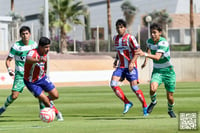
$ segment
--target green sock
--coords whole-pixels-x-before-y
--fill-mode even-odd
[[[172,111],[175,104],[176,103],[172,104],[168,103],[168,111]]]
[[[39,106],[40,110],[45,108],[45,106],[43,102],[39,100]]]
[[[13,98],[12,100],[12,95],[11,95],[9,96],[8,96],[4,104],[3,108],[6,109],[14,100]]]
[[[155,92],[155,94],[151,96],[151,99],[152,103],[156,103],[156,98],[157,94]]]

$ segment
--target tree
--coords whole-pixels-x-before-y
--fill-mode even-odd
[[[197,45],[195,41],[195,35],[194,24],[193,11],[193,0],[190,0],[190,29],[191,39],[191,43],[192,51],[195,52],[197,51]]]
[[[50,3],[52,8],[51,9],[49,12],[51,13],[49,14],[54,14],[54,15],[56,19],[52,22],[54,26],[59,28],[60,30],[61,39],[60,40],[60,53],[64,53],[64,49],[67,50],[66,48],[67,46],[67,36],[66,38],[67,32],[68,32],[72,30],[72,26],[78,24],[83,24],[80,19],[79,16],[84,15],[84,11],[83,8],[84,6],[81,1],[75,2],[77,1],[71,0],[49,0]]]
[[[90,24],[90,12],[88,6],[85,5],[83,8],[84,12],[84,18],[85,30],[86,40],[90,40],[91,39],[91,35]]]
[[[14,12],[14,0],[11,0],[11,11]]]
[[[164,9],[160,11],[155,10],[151,13],[150,13],[143,17],[143,22],[146,27],[148,23],[147,23],[145,19],[146,17],[147,16],[151,16],[152,18],[152,22],[150,23],[158,23],[162,26],[163,32],[163,36],[167,37],[166,36],[166,27],[167,23],[169,25],[172,21],[172,19],[169,15],[165,9]]]
[[[126,1],[122,3],[121,8],[124,14],[127,25],[128,32],[131,33],[132,33],[132,26],[136,12],[136,7],[132,5],[129,1]]]
[[[148,23],[146,21],[146,17],[149,16],[151,16],[152,20],[151,23],[159,23],[162,27],[163,31],[162,32],[162,36],[166,37],[166,25],[169,25],[172,21],[172,19],[166,11],[165,9],[159,11],[155,10],[152,12],[148,14],[143,17],[143,24],[147,27],[143,27],[140,32],[140,37],[141,35],[140,42],[141,47],[140,45],[140,47],[144,50],[146,50],[146,41],[148,38],[148,27],[147,29]]]
[[[110,52],[110,47],[112,39],[112,37],[111,30],[112,32],[111,25],[111,17],[110,4],[110,0],[107,0],[107,12],[108,26],[108,52]]]

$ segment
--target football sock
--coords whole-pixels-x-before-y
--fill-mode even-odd
[[[157,94],[155,92],[154,95],[149,96],[151,97],[151,99],[152,103],[156,103],[156,98]]]
[[[140,89],[135,92],[138,98],[141,102],[143,106],[144,107],[142,108],[147,107],[146,101],[144,97],[143,93]]]
[[[52,99],[50,95],[47,96],[50,102]]]
[[[45,108],[45,107],[44,103],[40,100],[39,99],[39,104],[40,110]]]
[[[54,109],[56,114],[60,113],[59,112],[55,106],[53,105],[51,105],[51,108]]]
[[[172,104],[168,103],[168,111],[172,111],[175,104],[175,103]]]
[[[15,100],[13,98],[12,100],[12,95],[11,95],[9,96],[8,96],[3,106],[4,110],[5,109]]]
[[[112,87],[112,88],[115,93],[125,104],[129,103],[129,101],[124,94],[122,90],[119,86],[114,86],[116,87]]]

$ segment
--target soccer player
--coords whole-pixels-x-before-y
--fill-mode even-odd
[[[26,57],[26,59],[24,67],[24,82],[29,91],[37,98],[44,103],[45,106],[48,107],[53,108],[55,111],[57,118],[58,121],[62,121],[64,120],[61,113],[55,107],[50,101],[57,99],[58,99],[59,95],[57,90],[54,85],[49,79],[46,75],[47,63],[47,54],[50,49],[50,45],[51,41],[47,38],[45,37],[41,37],[39,41],[39,44],[37,49],[33,49],[29,51]],[[46,96],[44,92],[47,92],[49,95],[50,96]]]
[[[117,56],[119,60],[118,64],[114,72],[113,73],[110,84],[111,87],[115,93],[124,103],[124,109],[123,114],[126,114],[133,105],[133,103],[129,101],[125,95],[122,90],[119,86],[119,82],[123,80],[123,78],[125,78],[130,82],[130,86],[132,90],[137,96],[141,103],[142,103],[144,117],[148,115],[147,110],[147,105],[142,91],[139,89],[138,84],[138,76],[137,63],[137,59],[138,55],[135,55],[135,51],[139,48],[139,46],[134,36],[130,35],[131,34],[126,33],[126,23],[123,19],[119,19],[116,23],[116,29],[118,33],[113,39],[115,44],[114,45],[117,51]],[[114,67],[116,64],[116,60],[114,63]]]
[[[172,65],[170,61],[170,51],[169,44],[166,40],[165,38],[161,37],[162,31],[162,29],[160,25],[153,23],[150,27],[151,34],[151,38],[147,40],[147,49],[148,53],[143,52],[141,49],[136,52],[137,55],[144,56],[146,57],[144,62],[142,66],[142,68],[146,66],[147,60],[149,58],[153,60],[153,70],[150,83],[150,91],[151,103],[148,107],[147,112],[150,113],[151,113],[154,107],[157,103],[157,101],[156,96],[157,96],[156,92],[160,84],[163,82],[165,86],[167,94],[168,106],[168,114],[169,114],[171,118],[175,118],[176,116],[173,111],[174,101],[173,94],[175,91],[176,81],[176,77],[173,66]]]
[[[11,95],[8,96],[4,104],[0,109],[0,116],[6,110],[8,106],[16,100],[21,92],[22,92],[25,85],[24,84],[23,78],[24,74],[24,65],[26,57],[26,55],[28,52],[28,51],[37,47],[37,43],[31,40],[30,41],[31,33],[30,28],[27,26],[22,26],[20,29],[20,34],[21,40],[14,43],[11,48],[8,56],[7,57],[5,62],[8,72],[10,76],[15,76],[14,79]],[[11,67],[11,62],[13,59],[14,57],[15,63],[15,72]]]

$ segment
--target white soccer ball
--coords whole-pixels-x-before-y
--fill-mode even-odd
[[[40,111],[40,119],[44,122],[48,123],[52,122],[55,118],[55,113],[54,109],[47,107],[46,107]]]

